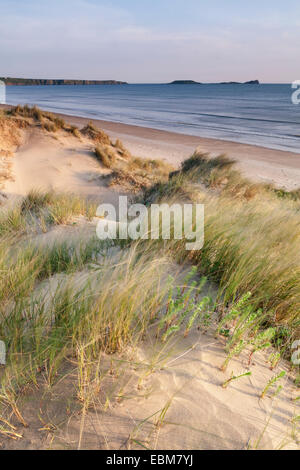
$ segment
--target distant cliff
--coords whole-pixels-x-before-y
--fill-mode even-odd
[[[106,80],[102,81],[96,80],[77,80],[55,79],[28,79],[22,78],[0,77],[0,80],[4,81],[7,86],[14,85],[29,85],[27,86],[34,85],[114,85],[127,84],[126,82],[111,80]]]

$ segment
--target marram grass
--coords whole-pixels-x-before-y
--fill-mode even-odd
[[[203,203],[205,207],[205,241],[203,249],[190,253],[185,251],[185,241],[172,242],[168,245],[179,260],[187,259],[198,265],[199,271],[218,283],[220,287],[220,297],[225,305],[242,297],[251,291],[250,304],[256,309],[260,308],[267,316],[270,323],[274,325],[292,325],[295,332],[300,325],[300,201],[279,197],[271,186],[251,183],[243,178],[238,171],[232,169],[232,162],[223,157],[210,160],[207,155],[195,154],[192,158],[182,164],[182,170],[171,176],[169,182],[157,184],[145,191],[142,199],[145,203],[182,201]]]

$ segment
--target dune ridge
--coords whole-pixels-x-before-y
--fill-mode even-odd
[[[154,159],[155,151],[147,158],[137,155],[123,142],[117,141],[91,123],[76,127],[73,118],[66,122],[40,110],[20,107],[0,120],[0,147],[11,154],[10,177],[3,180],[0,214],[0,301],[5,317],[0,323],[0,333],[9,343],[7,366],[0,368],[0,445],[5,449],[282,449],[299,449],[299,368],[292,367],[289,356],[291,339],[297,338],[297,253],[299,238],[290,231],[284,238],[280,237],[280,223],[290,217],[296,228],[298,223],[299,195],[296,189],[292,192],[244,179],[230,159],[224,156],[216,158],[198,150],[180,165]],[[181,243],[102,243],[95,236],[97,203],[104,202],[116,203],[121,193],[145,203],[168,201],[204,201],[208,208],[207,250],[194,257],[185,255]],[[263,236],[273,238],[269,248],[264,251],[269,260],[268,269],[258,268],[253,242]],[[284,254],[288,244],[294,267],[276,265],[276,251],[279,244]],[[251,258],[243,271],[251,234]],[[268,235],[263,224],[268,209],[270,226]],[[256,270],[255,281],[245,269],[250,265]],[[238,222],[244,212],[244,233]],[[260,290],[259,279],[266,284]],[[252,297],[246,293],[253,288]]]

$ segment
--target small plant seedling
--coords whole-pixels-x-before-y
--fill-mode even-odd
[[[221,369],[224,373],[225,372],[227,368],[229,363],[234,356],[238,356],[242,351],[245,346],[245,343],[242,339],[229,353],[227,357],[221,367]]]
[[[276,331],[274,328],[270,328],[258,334],[252,341],[253,348],[249,356],[248,366],[249,365],[250,367],[253,356],[256,352],[269,348],[271,346],[271,342],[274,337],[276,333]]]
[[[180,325],[174,325],[170,327],[162,337],[162,342],[164,343],[170,335],[171,335],[176,332],[180,330]]]
[[[251,352],[249,356],[248,365],[249,366],[250,366],[252,361],[253,355],[257,352],[267,348],[271,347],[271,343],[265,343],[259,346],[256,346]]]
[[[207,311],[208,306],[211,302],[211,298],[209,297],[204,297],[200,303],[197,306],[194,312],[191,317],[190,317],[185,331],[184,336],[187,337],[193,326],[196,320],[200,315],[201,317],[201,323],[202,323],[204,327],[209,327],[211,320],[211,316],[209,312],[210,311]]]
[[[166,311],[161,317],[158,326],[156,335],[161,337],[162,342],[165,343],[168,338],[180,330],[182,326],[186,323],[184,336],[187,337],[197,319],[203,326],[208,327],[211,321],[211,315],[209,311],[209,306],[212,302],[211,297],[205,297],[199,301],[199,295],[206,282],[206,278],[202,278],[198,284],[195,280],[188,287],[187,283],[196,273],[197,269],[193,268],[186,277],[183,287],[177,286],[176,289],[173,285],[175,279],[170,276],[168,282],[170,286],[168,295],[168,299]]]
[[[287,372],[283,371],[281,372],[270,379],[263,391],[261,395],[261,399],[263,399],[266,395],[271,387],[277,383],[280,379],[285,377],[286,373]]]
[[[216,333],[220,335],[220,332],[223,328],[225,324],[234,320],[240,316],[243,310],[245,305],[250,298],[252,294],[249,292],[243,296],[238,302],[234,304],[228,313],[220,322],[217,329]]]
[[[247,335],[253,328],[257,322],[257,319],[260,315],[259,311],[254,313],[252,313],[248,308],[245,312],[239,319],[232,335],[232,336],[228,342],[227,348],[231,348],[238,343],[241,339],[246,337]]]
[[[269,361],[271,365],[270,367],[272,371],[278,364],[281,358],[281,354],[279,352],[275,352],[270,355],[268,359],[268,363]]]
[[[231,376],[230,379],[229,379],[222,384],[222,386],[225,390],[231,382],[247,376],[251,376],[252,374],[252,372],[247,372],[237,376],[234,376],[232,372]]]

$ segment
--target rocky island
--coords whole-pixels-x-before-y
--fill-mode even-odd
[[[171,85],[199,85],[202,83],[191,80],[176,80],[168,84]]]
[[[260,84],[259,80],[249,80],[251,81],[241,82],[233,82],[235,81],[227,82],[222,82],[219,84],[224,85],[233,85],[231,84],[238,85],[258,85]]]
[[[258,85],[260,84],[259,80],[249,80],[251,81],[243,82],[234,82],[236,81],[226,82],[215,83],[213,84],[226,85],[230,85],[234,84],[239,85]],[[204,83],[194,81],[192,80],[176,80],[168,84],[171,85],[201,85]]]

